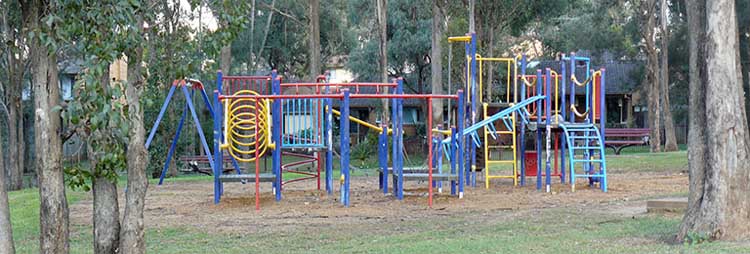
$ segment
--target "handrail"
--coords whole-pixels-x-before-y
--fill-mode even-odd
[[[357,123],[361,125],[377,131],[381,134],[383,132],[383,128],[379,127],[355,117],[351,116],[349,116],[349,120],[353,122]],[[336,115],[340,117],[341,115],[340,111],[331,108],[331,112]],[[387,133],[390,134],[392,133],[392,129],[388,129]],[[325,110],[328,110],[327,106]]]

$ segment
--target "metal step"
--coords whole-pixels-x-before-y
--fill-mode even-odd
[[[256,174],[234,174],[230,175],[223,175],[219,176],[219,180],[222,182],[254,182],[256,178]],[[258,175],[260,183],[261,182],[272,182],[276,180],[276,176],[274,174],[270,173],[263,173]]]
[[[403,174],[403,177],[404,181],[420,181],[429,180],[429,175],[425,173],[414,173],[410,174]],[[448,181],[453,181],[458,180],[458,175],[456,174],[451,174],[444,173],[440,174],[432,174],[432,176],[433,180]]]

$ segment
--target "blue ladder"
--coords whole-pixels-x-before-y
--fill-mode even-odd
[[[570,167],[570,175],[571,190],[575,192],[575,179],[579,177],[589,178],[589,182],[590,186],[599,181],[601,191],[607,192],[606,162],[605,153],[605,146],[599,130],[594,124],[578,123],[561,123],[560,126],[563,130],[566,138]],[[583,169],[583,173],[577,174],[575,168],[576,163],[582,165]],[[599,163],[599,170],[597,173],[595,164]]]

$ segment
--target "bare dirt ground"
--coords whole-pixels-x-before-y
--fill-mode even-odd
[[[481,216],[485,219],[503,219],[526,215],[536,210],[555,208],[578,208],[582,210],[594,207],[614,214],[627,216],[645,213],[645,199],[688,191],[688,176],[680,173],[628,173],[609,175],[610,188],[608,194],[579,182],[575,192],[571,192],[570,185],[561,185],[558,178],[553,184],[551,194],[535,190],[535,179],[529,178],[525,187],[514,187],[509,180],[493,181],[489,189],[485,189],[482,180],[478,180],[476,189],[468,186],[463,199],[448,195],[449,189],[440,194],[436,192],[433,208],[427,206],[427,182],[407,182],[405,186],[407,193],[402,201],[379,190],[377,177],[356,177],[352,179],[351,207],[345,208],[339,203],[338,192],[328,196],[324,190],[317,191],[315,181],[293,183],[285,187],[282,201],[276,202],[270,190],[270,183],[261,183],[261,211],[255,211],[254,184],[231,183],[225,185],[225,193],[219,205],[213,205],[213,183],[209,181],[168,182],[161,186],[151,185],[148,191],[145,214],[147,228],[188,228],[211,233],[246,233],[281,232],[292,229],[303,232],[325,229],[335,229],[340,226],[368,229],[369,233],[377,233],[377,224],[389,224],[428,218],[432,219]],[[73,205],[71,211],[73,225],[91,225],[92,200],[89,198]],[[119,202],[125,202],[122,194]]]

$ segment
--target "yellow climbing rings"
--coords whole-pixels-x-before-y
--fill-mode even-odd
[[[262,157],[265,153],[270,143],[270,122],[269,100],[250,97],[241,97],[224,100],[225,112],[224,148],[226,148],[231,156],[240,162],[254,162],[258,157]],[[259,95],[257,92],[249,90],[241,90],[232,95],[236,96]]]

